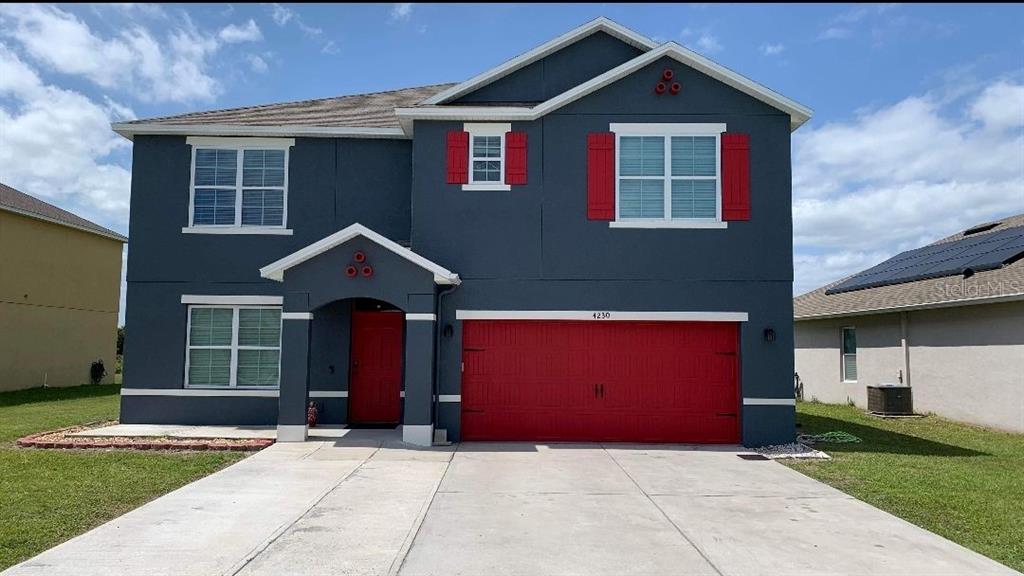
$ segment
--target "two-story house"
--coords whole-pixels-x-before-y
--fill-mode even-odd
[[[405,441],[426,445],[439,438],[456,440],[618,441],[768,444],[794,438],[790,133],[810,118],[811,110],[677,44],[655,42],[601,17],[465,82],[119,123],[113,129],[134,141],[127,316],[132,334],[127,344],[121,418],[124,423],[277,424],[279,442],[306,438],[307,406],[316,404],[321,422],[357,425],[401,425]]]

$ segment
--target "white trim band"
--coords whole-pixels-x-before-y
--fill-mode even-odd
[[[406,321],[436,321],[436,315],[432,313],[407,313],[405,316]]]
[[[121,396],[172,396],[195,397],[260,397],[275,398],[279,396],[279,389],[266,390],[230,388],[221,389],[203,388],[171,388],[167,389],[145,388],[121,388]]]
[[[716,136],[727,131],[727,124],[723,123],[609,123],[609,131],[616,133],[625,133],[629,135],[646,135],[669,136],[675,135],[696,136],[704,135],[709,136]]]
[[[461,403],[461,394],[451,394],[447,395],[443,394],[438,396],[438,402],[447,403]]]
[[[283,297],[279,296],[251,295],[203,295],[185,294],[181,296],[181,304],[233,305],[283,305]]]
[[[348,391],[309,391],[308,394],[310,398],[348,398]]]
[[[744,312],[652,312],[592,310],[570,311],[530,311],[510,310],[506,311],[488,310],[456,310],[456,319],[461,320],[568,320],[591,321],[667,321],[744,322],[748,320],[748,314]]]
[[[313,314],[309,312],[284,312],[280,315],[282,320],[313,320]]]
[[[261,390],[244,388],[240,389],[212,389],[206,388],[158,389],[122,388],[121,392],[122,396],[168,396],[213,397],[263,397],[274,398],[279,397],[279,389]],[[309,398],[348,398],[348,391],[309,391]]]
[[[758,406],[795,406],[796,402],[795,398],[743,398],[743,405]]]

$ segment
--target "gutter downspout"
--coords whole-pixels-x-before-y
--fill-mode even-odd
[[[435,431],[439,420],[439,391],[441,367],[441,346],[443,325],[442,318],[442,300],[457,289],[461,283],[452,284],[438,292],[436,297],[435,310],[436,319],[435,326],[435,366],[432,390],[433,414],[433,421]]]

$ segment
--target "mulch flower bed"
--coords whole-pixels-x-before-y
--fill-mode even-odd
[[[50,449],[120,449],[143,450],[200,451],[254,451],[263,449],[274,443],[274,439],[190,438],[181,438],[146,436],[127,437],[123,436],[71,436],[71,434],[87,430],[112,425],[118,422],[98,422],[34,434],[18,439],[16,445],[23,447]]]

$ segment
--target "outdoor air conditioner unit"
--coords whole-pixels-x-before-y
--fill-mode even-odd
[[[880,384],[876,386],[867,386],[868,411],[873,414],[884,415],[913,415],[913,408],[911,387],[894,384]]]

